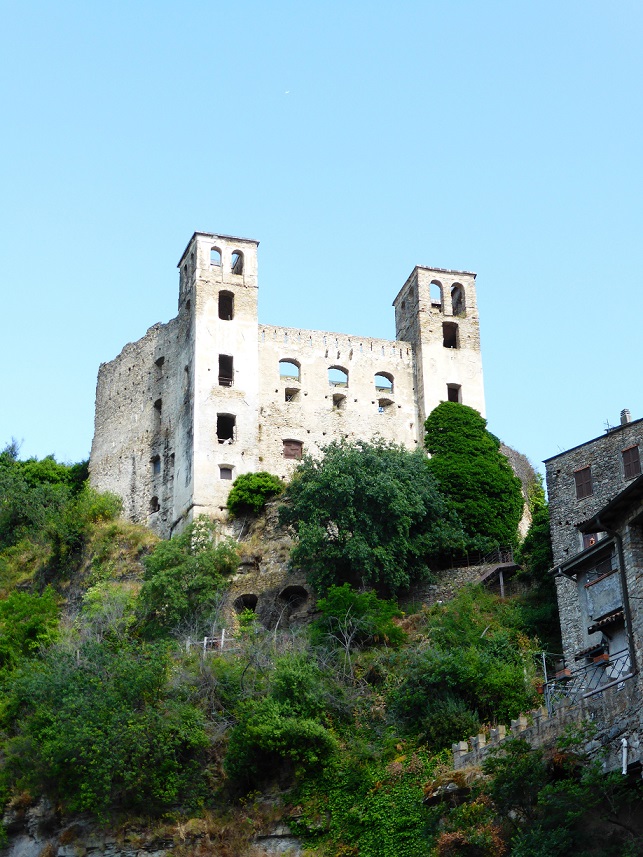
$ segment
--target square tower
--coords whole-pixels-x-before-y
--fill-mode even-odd
[[[190,365],[193,421],[192,515],[224,509],[231,482],[240,474],[258,469],[257,450],[258,390],[257,241],[229,236],[198,232],[192,237],[179,263],[181,285],[179,301],[179,316],[188,315],[193,358]]]
[[[411,342],[415,353],[416,390],[420,432],[426,418],[441,401],[454,401],[469,405],[485,416],[485,404],[475,283],[476,274],[471,272],[416,266],[393,302],[396,322],[396,339]]]

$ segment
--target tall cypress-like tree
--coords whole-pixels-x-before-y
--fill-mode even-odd
[[[429,416],[425,423],[425,446],[430,455],[429,470],[436,477],[441,491],[455,509],[470,540],[470,546],[486,551],[496,545],[514,544],[517,539],[517,529],[522,513],[524,503],[519,479],[515,476],[507,460],[500,451],[500,440],[486,429],[486,421],[475,409],[458,403],[442,402]]]

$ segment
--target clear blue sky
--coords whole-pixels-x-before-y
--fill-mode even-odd
[[[170,2],[141,0],[90,2],[0,2],[0,61],[2,94],[0,251],[3,286],[0,320],[0,446],[14,437],[23,441],[21,454],[79,460],[90,453],[96,370],[152,325],[175,315],[178,287],[176,265],[193,230],[220,232],[260,239],[260,319],[266,323],[394,338],[392,299],[416,263],[477,271],[489,428],[535,462],[599,434],[626,407],[642,418],[640,241],[643,224],[642,160],[643,6],[640,2],[451,0],[416,2]]]

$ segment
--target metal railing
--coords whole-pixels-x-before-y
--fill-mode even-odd
[[[615,653],[606,653],[594,662],[576,670],[566,669],[559,672],[556,678],[548,680],[544,686],[545,704],[550,715],[558,708],[576,703],[584,698],[601,692],[609,686],[623,681],[631,675],[630,651],[626,649]]]
[[[443,554],[434,565],[436,569],[459,568],[464,568],[477,566],[510,563],[514,562],[513,548],[509,546],[505,547],[499,546],[492,551],[486,554],[474,551],[468,552]]]
[[[219,636],[213,637],[205,637],[199,640],[192,641],[188,636],[186,643],[186,651],[189,653],[192,647],[199,648],[203,654],[210,652],[220,652],[224,650],[231,650],[232,648],[230,639],[226,637],[226,629],[223,628]]]

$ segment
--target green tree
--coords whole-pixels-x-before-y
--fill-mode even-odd
[[[201,517],[186,528],[181,535],[159,543],[150,556],[146,557],[144,581],[140,592],[138,609],[146,635],[156,636],[190,622],[194,624],[207,620],[217,602],[227,574],[236,569],[238,562],[238,550],[235,542],[227,538],[216,545],[216,524],[205,517]]]
[[[227,508],[234,517],[243,514],[257,514],[262,510],[269,499],[281,493],[283,489],[283,484],[279,478],[265,471],[241,474],[235,480],[227,501]]]
[[[457,513],[469,538],[471,547],[487,550],[496,545],[514,544],[517,539],[517,529],[523,510],[523,500],[520,481],[514,474],[507,460],[499,451],[500,441],[486,429],[486,420],[474,409],[458,403],[443,402],[431,412],[425,423],[425,447],[431,455],[429,470],[436,479],[441,490]]]
[[[538,636],[545,647],[552,652],[561,652],[560,626],[555,582],[553,576],[549,573],[553,564],[550,529],[549,512],[541,479],[533,487],[529,497],[529,505],[532,517],[530,528],[519,550],[516,558],[523,566],[525,576],[530,584],[529,592],[522,598],[524,608],[527,633]]]
[[[286,490],[287,504],[280,508],[280,521],[294,528],[297,543],[291,554],[291,565],[305,570],[312,585],[323,594],[332,585],[346,582],[357,588],[374,588],[379,594],[390,594],[428,576],[431,559],[447,547],[463,545],[463,533],[456,516],[448,508],[427,465],[426,456],[420,451],[410,452],[401,447],[381,441],[372,443],[359,442],[335,442],[326,447],[321,460],[305,456]]]

